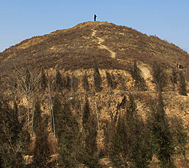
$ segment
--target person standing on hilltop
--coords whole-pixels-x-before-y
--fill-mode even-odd
[[[98,15],[94,14],[94,21],[96,21],[97,16]]]

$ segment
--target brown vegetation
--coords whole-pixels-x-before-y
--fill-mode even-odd
[[[47,35],[28,39],[0,53],[0,66],[1,76],[0,89],[2,97],[15,107],[12,102],[17,102],[19,123],[23,123],[21,132],[29,134],[23,152],[18,150],[25,159],[32,164],[32,155],[35,155],[33,159],[36,165],[67,166],[84,165],[90,167],[103,167],[117,165],[124,167],[141,165],[152,167],[161,163],[167,165],[169,161],[174,164],[179,165],[182,159],[186,166],[189,155],[187,148],[187,134],[185,130],[189,128],[189,100],[187,94],[187,68],[182,70],[176,67],[177,63],[186,66],[185,62],[189,60],[189,55],[178,47],[154,36],[148,36],[125,26],[119,26],[105,22],[86,22],[69,29],[56,31]],[[172,150],[168,151],[162,147],[158,139],[163,139],[172,146],[167,146]],[[172,139],[167,140],[167,136],[154,135],[154,128],[160,130],[159,134],[167,132]],[[164,122],[158,121],[158,109],[163,115]],[[161,159],[163,155],[159,152],[164,150],[168,156],[165,160]],[[100,50],[98,38],[103,39],[100,44],[106,46]],[[147,128],[146,121],[151,122],[154,127]],[[109,50],[116,53],[116,58],[111,57]],[[39,99],[38,110],[33,108]],[[36,147],[42,143],[45,150]],[[7,108],[0,108],[3,115]],[[163,93],[157,94],[155,87]],[[15,111],[8,107],[9,112]],[[8,128],[1,122],[3,128]],[[45,153],[40,158],[40,152]],[[95,29],[95,36],[91,35]],[[153,147],[148,144],[152,144],[158,148]],[[13,159],[18,157],[13,155]],[[150,134],[147,129],[151,130]],[[157,139],[152,140],[155,136]],[[175,156],[171,157],[174,152]]]

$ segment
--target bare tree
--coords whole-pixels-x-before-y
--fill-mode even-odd
[[[31,107],[32,121],[32,127],[33,125],[33,114],[34,116],[33,107],[35,106],[33,106],[35,98],[35,94],[39,89],[39,85],[41,76],[40,75],[40,71],[37,69],[32,70],[32,71],[27,68],[28,69],[18,70],[16,67],[15,70],[13,72],[13,78],[10,78],[10,80],[9,85],[11,90],[17,95],[21,98],[25,97],[26,102],[27,106],[28,120],[28,130],[30,126],[30,109]],[[33,128],[32,129],[33,131]]]

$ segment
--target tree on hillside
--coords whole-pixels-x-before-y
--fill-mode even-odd
[[[78,86],[78,78],[74,76],[72,76],[72,83],[71,83],[73,91],[76,92],[77,92]]]
[[[126,118],[127,136],[127,140],[126,142],[128,146],[128,155],[129,159],[133,164],[136,167],[143,168],[148,167],[149,161],[151,160],[152,156],[151,148],[150,143],[149,135],[147,131],[146,130],[146,126],[143,121],[141,117],[137,114],[137,106],[135,102],[134,97],[130,92],[128,96],[128,101],[126,107],[126,113],[125,120]],[[140,138],[140,142],[139,140]]]
[[[165,70],[165,68],[158,62],[154,62],[152,69],[153,75],[152,73],[153,77],[153,81],[155,82],[157,89],[157,91],[163,91],[163,89],[167,84],[167,76]]]
[[[78,153],[80,153],[79,148],[80,150],[80,144],[78,144],[79,132],[79,128],[78,123],[76,119],[71,110],[70,105],[69,103],[65,103],[63,108],[62,124],[63,122],[62,127],[63,127],[59,141],[59,164],[63,166],[64,167],[77,167],[79,163],[79,158]]]
[[[130,92],[129,95],[129,101],[127,102],[126,111],[126,121],[130,122],[131,121],[133,120],[136,115],[137,112],[136,111],[137,106],[136,105],[134,101],[134,98],[132,94]]]
[[[99,68],[96,62],[94,69],[93,77],[94,79],[94,87],[96,92],[101,92],[102,90],[102,86],[101,88],[102,81],[101,76],[99,70]]]
[[[60,138],[61,134],[61,130],[62,128],[61,123],[62,109],[62,105],[60,101],[60,99],[58,95],[57,94],[54,98],[53,105],[54,118],[54,122],[55,134],[57,138]]]
[[[47,165],[50,158],[50,147],[48,141],[48,133],[47,131],[48,119],[47,117],[43,119],[42,118],[41,116],[42,112],[40,108],[40,103],[38,100],[35,105],[34,122],[34,131],[36,135],[36,137],[34,151],[33,161],[35,166],[38,167],[46,168],[48,167]]]
[[[83,86],[82,84],[83,88],[84,89],[87,91],[91,90],[89,88],[89,84],[88,79],[86,74],[85,73],[82,79]]]
[[[175,85],[177,85],[178,78],[177,75],[178,72],[177,72],[175,67],[172,67],[172,74],[170,78],[173,85],[173,90],[175,90]]]
[[[119,167],[124,166],[124,167],[128,166],[127,161],[128,163],[128,143],[125,141],[129,140],[127,138],[127,130],[125,121],[123,116],[119,116],[118,118],[117,125],[112,121],[111,120],[111,125],[109,133],[111,135],[107,135],[109,136],[109,156],[115,167]]]
[[[138,88],[138,89],[145,90],[146,90],[146,84],[144,79],[141,74],[141,72],[136,63],[136,61],[134,61],[133,69],[131,73],[132,76],[135,81],[135,86],[139,87]]]
[[[52,81],[53,79],[52,78],[48,76],[48,94],[49,100],[50,110],[49,108],[50,112],[49,111],[50,115],[50,119],[51,117],[50,121],[51,129],[51,133],[52,131],[55,136],[55,131],[54,116],[53,106],[52,93]]]
[[[41,87],[44,91],[46,89],[48,85],[48,81],[43,68],[42,67],[41,74]]]
[[[85,146],[83,159],[84,163],[90,167],[99,167],[98,163],[97,148],[97,139],[96,141],[97,133],[97,123],[95,115],[93,115],[89,106],[89,103],[87,98],[86,98],[84,107],[83,112],[83,122],[82,120],[83,126],[83,133]]]
[[[157,102],[156,104],[152,104],[151,108],[152,110],[151,116],[149,116],[147,120],[148,126],[152,136],[153,148],[153,150],[158,158],[161,162],[161,167],[174,167],[174,164],[172,160],[172,156],[174,151],[173,139],[172,135],[170,131],[170,127],[166,117],[166,114],[164,110],[164,105],[163,98],[160,91],[159,90]]]
[[[146,131],[146,127],[143,121],[137,114],[136,106],[133,95],[130,93],[128,97],[129,100],[127,101],[126,108],[126,112],[121,114],[119,114],[117,122],[112,130],[110,138],[110,143],[109,154],[110,158],[116,167],[120,167],[122,166],[127,168],[128,164],[133,166],[136,167],[143,168],[148,167],[149,162],[152,158],[152,154],[150,145],[149,136],[148,132]]]
[[[182,95],[187,96],[186,84],[185,77],[182,71],[180,71],[179,76],[179,94]]]
[[[153,155],[151,142],[150,135],[142,118],[137,115],[133,122],[133,125],[129,129],[131,134],[129,136],[131,140],[130,143],[131,141],[130,157],[131,161],[135,167],[140,168],[147,168],[150,163],[151,160]]]
[[[171,118],[170,117],[171,127],[171,132],[173,136],[174,146],[176,150],[177,151],[175,151],[177,155],[183,155],[185,158],[186,160],[186,152],[188,149],[187,150],[187,146],[189,139],[189,138],[187,134],[187,130],[188,129],[184,128],[184,124],[181,117],[175,116]]]
[[[23,130],[22,131],[23,126],[23,122],[19,122],[18,115],[18,110],[16,102],[14,104],[14,109],[10,108],[8,101],[4,101],[4,100],[0,102],[0,163],[1,167],[14,167],[12,168],[22,167],[24,163],[23,157],[25,144],[24,140],[22,140]]]
[[[109,87],[113,89],[115,89],[117,85],[117,84],[113,78],[113,75],[112,77],[110,73],[106,71],[106,76],[108,84]]]
[[[86,129],[87,125],[87,123],[91,114],[91,110],[89,106],[89,103],[87,98],[85,98],[85,104],[83,110],[83,117],[82,121],[83,129]]]
[[[29,68],[23,70],[19,70],[15,68],[15,69],[14,73],[13,71],[14,77],[13,81],[12,78],[10,84],[10,89],[20,97],[25,97],[25,98],[27,105],[27,110],[28,126],[28,130],[30,130],[30,112],[33,116],[34,98],[35,93],[39,91],[40,85],[40,73],[38,69],[33,69],[32,71],[28,69]]]
[[[177,84],[177,73],[176,68],[172,68],[172,78],[171,79],[174,84]]]
[[[56,88],[58,88],[60,90],[63,86],[63,80],[61,75],[59,71],[57,69],[56,74],[55,82],[56,84]]]
[[[31,75],[29,69],[27,67],[26,72],[26,80],[25,78],[26,89],[29,90],[31,89]]]
[[[68,91],[72,90],[71,89],[71,79],[67,73],[66,80],[66,86],[65,86]]]
[[[34,114],[33,119],[34,123],[33,121],[33,129],[36,135],[37,133],[38,135],[38,130],[40,133],[41,124],[42,120],[41,113],[42,115],[41,105],[40,107],[40,103],[38,100],[35,104]]]
[[[77,166],[79,163],[79,156],[78,156],[80,152],[79,150],[80,148],[80,144],[77,144],[79,136],[79,128],[78,123],[76,119],[71,110],[69,102],[64,101],[63,103],[60,102],[60,98],[56,95],[54,100],[53,107],[54,114],[55,120],[56,131],[56,135],[58,139],[59,153],[59,158],[58,160],[59,166],[64,167],[77,167]]]

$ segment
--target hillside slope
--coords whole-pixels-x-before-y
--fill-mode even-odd
[[[118,26],[114,24],[105,22],[87,22],[79,24],[72,28],[63,30],[58,30],[47,35],[35,37],[27,39],[16,45],[11,47],[0,54],[1,91],[3,99],[7,99],[10,105],[14,102],[18,103],[19,119],[25,119],[24,128],[33,136],[31,128],[33,124],[31,119],[34,112],[34,105],[39,99],[41,104],[42,116],[47,116],[48,126],[48,130],[53,138],[50,118],[52,114],[52,109],[56,96],[60,96],[63,106],[65,102],[69,104],[71,109],[79,124],[82,127],[83,110],[87,99],[93,115],[96,115],[99,124],[97,132],[100,137],[97,141],[98,147],[98,153],[103,153],[107,158],[107,151],[105,142],[106,124],[114,118],[124,114],[126,107],[124,101],[129,102],[129,97],[132,93],[136,107],[137,114],[145,121],[148,116],[151,112],[152,104],[157,101],[157,82],[154,78],[154,66],[159,65],[162,67],[166,84],[161,91],[164,103],[164,109],[167,116],[170,120],[175,117],[181,117],[184,124],[184,128],[188,130],[189,126],[189,100],[188,95],[179,95],[180,81],[179,82],[181,71],[187,78],[188,72],[188,68],[189,54],[173,44],[160,39],[154,36],[148,36],[125,26]],[[34,143],[34,136],[27,152],[30,156],[34,155],[32,146]],[[176,75],[176,83],[172,81]],[[186,81],[186,88],[188,93],[188,84]],[[178,63],[183,68],[177,68]],[[46,83],[43,89],[42,82]],[[175,76],[172,74],[175,69]],[[58,141],[54,140],[52,143]]]
[[[73,28],[62,30],[58,30],[47,35],[34,37],[30,39],[27,39],[16,45],[9,48],[0,54],[0,71],[5,70],[9,70],[15,67],[41,67],[48,68],[57,66],[61,68],[67,69],[90,68],[94,60],[98,61],[100,68],[119,69],[125,69],[125,65],[126,65],[134,60],[141,61],[147,64],[150,64],[156,60],[160,61],[169,66],[176,66],[177,63],[182,64],[184,67],[188,61],[188,54],[173,44],[169,43],[154,36],[148,36],[128,27],[122,26],[118,26],[114,24],[105,22],[86,22],[77,25]],[[112,57],[110,51],[116,54],[116,58]]]

